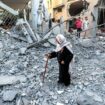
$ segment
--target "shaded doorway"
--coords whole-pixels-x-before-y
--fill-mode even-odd
[[[98,12],[99,10],[98,15],[98,25],[105,23],[105,7],[103,8],[99,8],[99,9]],[[105,28],[105,25],[104,25],[102,26],[101,27],[101,28]]]

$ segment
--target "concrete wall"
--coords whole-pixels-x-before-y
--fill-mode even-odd
[[[87,16],[89,20],[89,24],[90,22],[89,27],[89,28],[94,27],[97,25],[97,19],[98,15],[97,12],[98,14],[98,9],[93,7],[97,4],[98,0],[87,0],[88,3],[89,1],[90,6],[89,4],[89,9],[88,10],[84,12],[85,13],[80,15],[81,17],[81,18],[85,19],[83,18]],[[54,3],[53,4],[51,8],[50,6],[50,13],[52,13],[52,17],[56,19],[56,20],[60,19],[61,15],[62,16],[64,17],[64,21],[65,20],[72,18],[69,14],[68,12],[68,8],[70,4],[76,1],[79,1],[77,0],[70,0],[68,3],[68,0],[64,0],[63,5],[64,3],[64,7],[62,8],[62,12],[57,12],[56,14],[53,12],[56,12],[52,9],[58,5],[61,5],[56,3],[58,2]],[[92,12],[96,19],[96,21],[93,21],[93,17],[91,16],[91,12]],[[93,35],[95,33],[93,32],[97,32],[92,30],[90,31],[90,35]],[[57,0],[52,0],[54,2]],[[63,0],[58,0],[61,1]],[[78,17],[77,15],[76,17]]]
[[[64,3],[64,7],[62,9],[62,14],[61,12],[57,13],[57,15],[53,15],[53,7],[54,8],[58,5],[62,4],[62,2],[59,2],[59,4],[56,0],[52,0],[52,6],[48,8],[49,11],[52,15],[52,17],[55,17],[56,18],[55,16],[57,16],[57,20],[59,18],[62,16],[64,16],[64,18],[65,20],[71,18],[71,17],[68,13],[68,8],[70,4],[76,1],[79,1],[77,0],[72,0],[68,2],[67,1],[69,0],[64,0],[63,5]],[[86,14],[80,16],[83,16],[81,17],[89,16],[89,20],[91,20],[90,13],[91,15],[91,11],[93,11],[94,7],[94,5],[96,5],[98,1],[99,0],[88,0],[86,1],[90,3],[88,11],[84,13]],[[61,1],[63,0],[58,0]],[[49,1],[51,0],[47,0]],[[58,4],[57,5],[57,3],[58,3]],[[78,17],[78,16],[77,15],[77,17]]]

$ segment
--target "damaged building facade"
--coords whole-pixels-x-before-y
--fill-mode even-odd
[[[89,27],[91,28],[95,27],[100,24],[103,24],[105,20],[104,15],[105,15],[104,10],[104,0],[59,0],[61,1],[57,0],[49,0],[47,1],[48,5],[48,9],[51,14],[52,18],[54,18],[56,21],[59,20],[62,15],[65,21],[66,20],[70,20],[74,18],[76,18],[80,16],[83,19],[87,16],[89,20],[89,24],[90,22]],[[92,34],[93,37],[95,33],[96,35],[96,29],[90,30],[91,33],[89,34]],[[68,26],[66,23],[66,28],[68,28]]]

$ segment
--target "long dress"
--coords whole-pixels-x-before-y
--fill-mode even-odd
[[[55,58],[56,56],[58,61],[59,67],[59,83],[64,83],[66,87],[67,86],[69,85],[71,80],[70,77],[69,69],[69,65],[73,57],[72,51],[71,53],[66,47],[63,47],[63,50],[58,52],[53,52],[49,54],[51,54],[50,58]],[[61,64],[61,61],[64,61],[64,64]]]

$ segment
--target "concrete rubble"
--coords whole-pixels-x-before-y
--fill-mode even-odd
[[[94,93],[86,90],[85,91],[83,94],[82,92],[80,96],[79,94],[77,101],[78,105],[104,105],[104,103],[102,103],[103,101],[101,97]]]
[[[10,90],[3,93],[3,101],[13,101],[16,96],[18,92],[13,90],[12,91]]]
[[[16,83],[17,81],[21,82],[25,82],[26,81],[26,77],[24,76],[18,75],[20,76],[15,76],[11,75],[13,76],[9,75],[11,76],[7,75],[0,75],[0,86],[9,85]],[[10,73],[11,73],[11,72],[10,71]]]
[[[45,77],[45,81],[46,82],[42,83],[42,74],[45,69],[44,70],[45,65],[45,61],[44,56],[47,53],[51,51],[55,48],[55,43],[53,38],[49,40],[50,44],[48,41],[43,44],[39,47],[34,47],[27,49],[28,43],[24,41],[18,40],[10,36],[11,32],[5,31],[1,29],[0,34],[0,105],[88,105],[105,105],[105,63],[104,65],[105,59],[105,40],[101,40],[99,35],[94,40],[92,39],[81,39],[79,40],[72,35],[66,35],[68,41],[72,42],[75,58],[74,62],[70,71],[71,73],[71,85],[67,87],[63,85],[59,85],[57,84],[58,76],[58,72],[59,72],[57,63],[56,59],[53,59],[48,62],[48,68]]]

